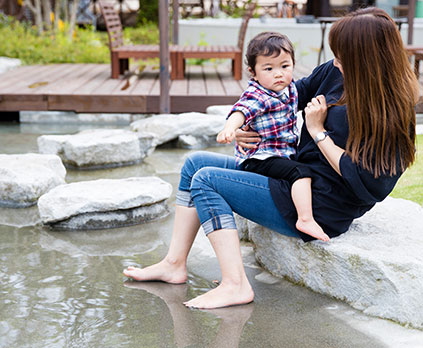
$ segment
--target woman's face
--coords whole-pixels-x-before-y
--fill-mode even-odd
[[[334,61],[333,62],[334,66],[338,68],[341,72],[343,75],[343,71],[342,66],[339,60],[340,59],[334,58]]]

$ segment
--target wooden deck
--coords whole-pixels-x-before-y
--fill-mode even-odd
[[[114,79],[110,79],[110,64],[54,64],[56,65],[24,66],[0,75],[0,112],[9,112],[29,110],[38,111],[73,111],[80,113],[159,113],[159,98],[160,88],[158,71],[148,67],[141,74]],[[229,65],[207,66],[199,66],[189,65],[187,69],[186,79],[171,81],[170,89],[171,113],[178,113],[194,111],[203,112],[211,105],[230,104],[234,103],[247,85],[248,76],[244,76],[241,81],[234,80]],[[297,65],[295,69],[295,79],[308,75],[310,70]],[[417,107],[418,112],[423,113],[423,96]]]
[[[54,64],[56,65],[24,66],[0,75],[0,111],[22,111],[26,110],[43,111],[74,111],[80,113],[158,113],[160,87],[158,71],[148,67],[138,75],[117,79],[110,79],[110,64]],[[234,103],[247,85],[247,75],[240,81],[233,80],[229,65],[209,66],[199,66],[189,65],[187,69],[186,79],[171,81],[170,89],[171,113],[178,113],[194,111],[204,112],[208,106]],[[297,78],[310,72],[304,69],[298,69]]]

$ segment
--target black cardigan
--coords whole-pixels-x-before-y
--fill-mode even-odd
[[[339,235],[347,231],[353,219],[361,216],[373,207],[375,203],[383,200],[391,192],[402,173],[399,168],[396,176],[383,175],[377,178],[360,166],[352,162],[350,157],[344,154],[340,160],[340,169],[342,176],[336,173],[311,138],[304,123],[301,132],[300,144],[296,155],[293,159],[310,166],[313,172],[312,183],[312,201],[314,218],[331,238]],[[333,61],[329,61],[315,69],[309,77],[296,81],[299,99],[299,110],[303,110],[311,99],[318,95],[324,95],[328,104],[336,102],[343,92],[343,78],[338,68],[333,65]],[[290,187],[287,181],[269,178],[269,184],[273,200],[281,214],[294,231],[296,230],[304,241],[309,241],[315,238],[298,231],[295,227],[297,214],[291,198]],[[348,125],[345,106],[333,106],[328,109],[327,118],[324,125],[334,143],[345,150],[348,134]]]

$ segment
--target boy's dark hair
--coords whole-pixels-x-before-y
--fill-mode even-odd
[[[249,43],[247,48],[246,57],[246,62],[250,69],[255,73],[255,68],[257,57],[260,55],[269,57],[275,55],[275,54],[279,55],[282,50],[291,55],[294,66],[295,64],[295,59],[294,48],[291,42],[286,35],[281,34],[276,32],[264,32],[255,36]]]

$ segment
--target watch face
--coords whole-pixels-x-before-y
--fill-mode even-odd
[[[326,137],[326,133],[324,132],[320,132],[316,134],[315,141],[317,144],[320,141],[324,140]]]

